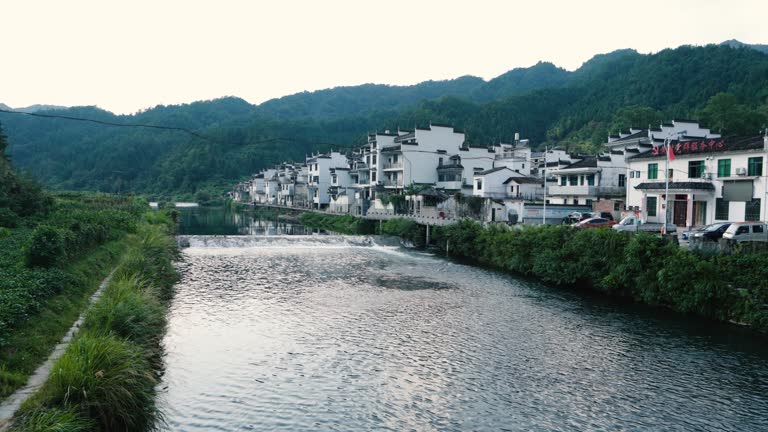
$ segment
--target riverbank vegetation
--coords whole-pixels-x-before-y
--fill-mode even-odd
[[[577,230],[562,226],[531,226],[511,227],[495,225],[485,228],[478,223],[467,220],[434,230],[434,238],[439,248],[453,257],[458,257],[513,273],[536,277],[545,282],[564,287],[586,287],[608,294],[632,298],[638,302],[723,321],[731,321],[748,324],[763,332],[768,330],[768,252],[741,252],[725,255],[687,250],[649,234],[641,233],[632,236],[605,229]]]
[[[48,380],[38,392],[22,406],[12,430],[123,431],[154,430],[162,417],[155,405],[155,389],[161,365],[161,339],[164,332],[166,307],[173,294],[173,287],[178,277],[172,263],[178,256],[178,251],[171,236],[174,226],[168,215],[155,213],[143,218],[134,233],[127,240],[127,248],[101,298],[88,311],[81,329],[63,355],[54,365]]]

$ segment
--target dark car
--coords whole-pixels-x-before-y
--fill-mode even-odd
[[[693,239],[701,241],[713,241],[715,242],[722,238],[726,230],[731,226],[731,222],[725,222],[723,223],[717,223],[709,225],[697,231],[693,232]]]

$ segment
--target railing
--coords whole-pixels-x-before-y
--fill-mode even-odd
[[[403,167],[403,163],[401,162],[395,162],[391,163],[385,163],[383,164],[383,168],[384,170],[391,169],[402,169]]]
[[[590,186],[586,185],[578,186],[573,186],[553,185],[548,187],[547,195],[557,195],[568,196],[573,195],[580,196],[578,195],[587,196],[623,196],[626,192],[625,187],[603,186]]]
[[[383,184],[385,187],[403,187],[403,183],[402,181],[394,180],[385,180],[384,179]]]

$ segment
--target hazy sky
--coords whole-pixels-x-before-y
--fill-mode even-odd
[[[254,103],[300,91],[366,83],[407,84],[472,75],[490,79],[510,69],[529,66],[542,59],[572,71],[595,54],[629,47],[645,53],[686,44],[700,45],[735,38],[748,43],[768,43],[768,0],[623,1],[619,0],[512,1],[334,0],[294,1],[95,0],[91,1],[72,0],[26,1],[0,0],[0,28],[5,37],[0,50],[0,101],[15,108],[37,103],[67,105],[96,105],[115,112],[128,113],[160,104],[172,104],[235,95]]]

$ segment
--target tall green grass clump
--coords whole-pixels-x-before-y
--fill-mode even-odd
[[[100,301],[90,308],[83,323],[83,329],[92,334],[110,334],[136,343],[145,348],[154,350],[159,344],[159,339],[166,325],[165,309],[155,294],[151,292],[151,285],[135,277],[125,279],[122,276],[114,279],[106,289]]]
[[[146,357],[139,346],[128,341],[111,335],[96,335],[85,333],[75,339],[55,366],[48,380],[35,397],[42,408],[53,408],[76,412],[84,418],[92,420],[99,431],[139,431],[151,429],[155,423],[157,415],[154,398],[154,388],[156,381],[152,373]]]
[[[84,432],[91,431],[96,426],[94,422],[82,416],[74,410],[50,409],[38,409],[27,414],[18,419],[11,428],[11,432]]]

